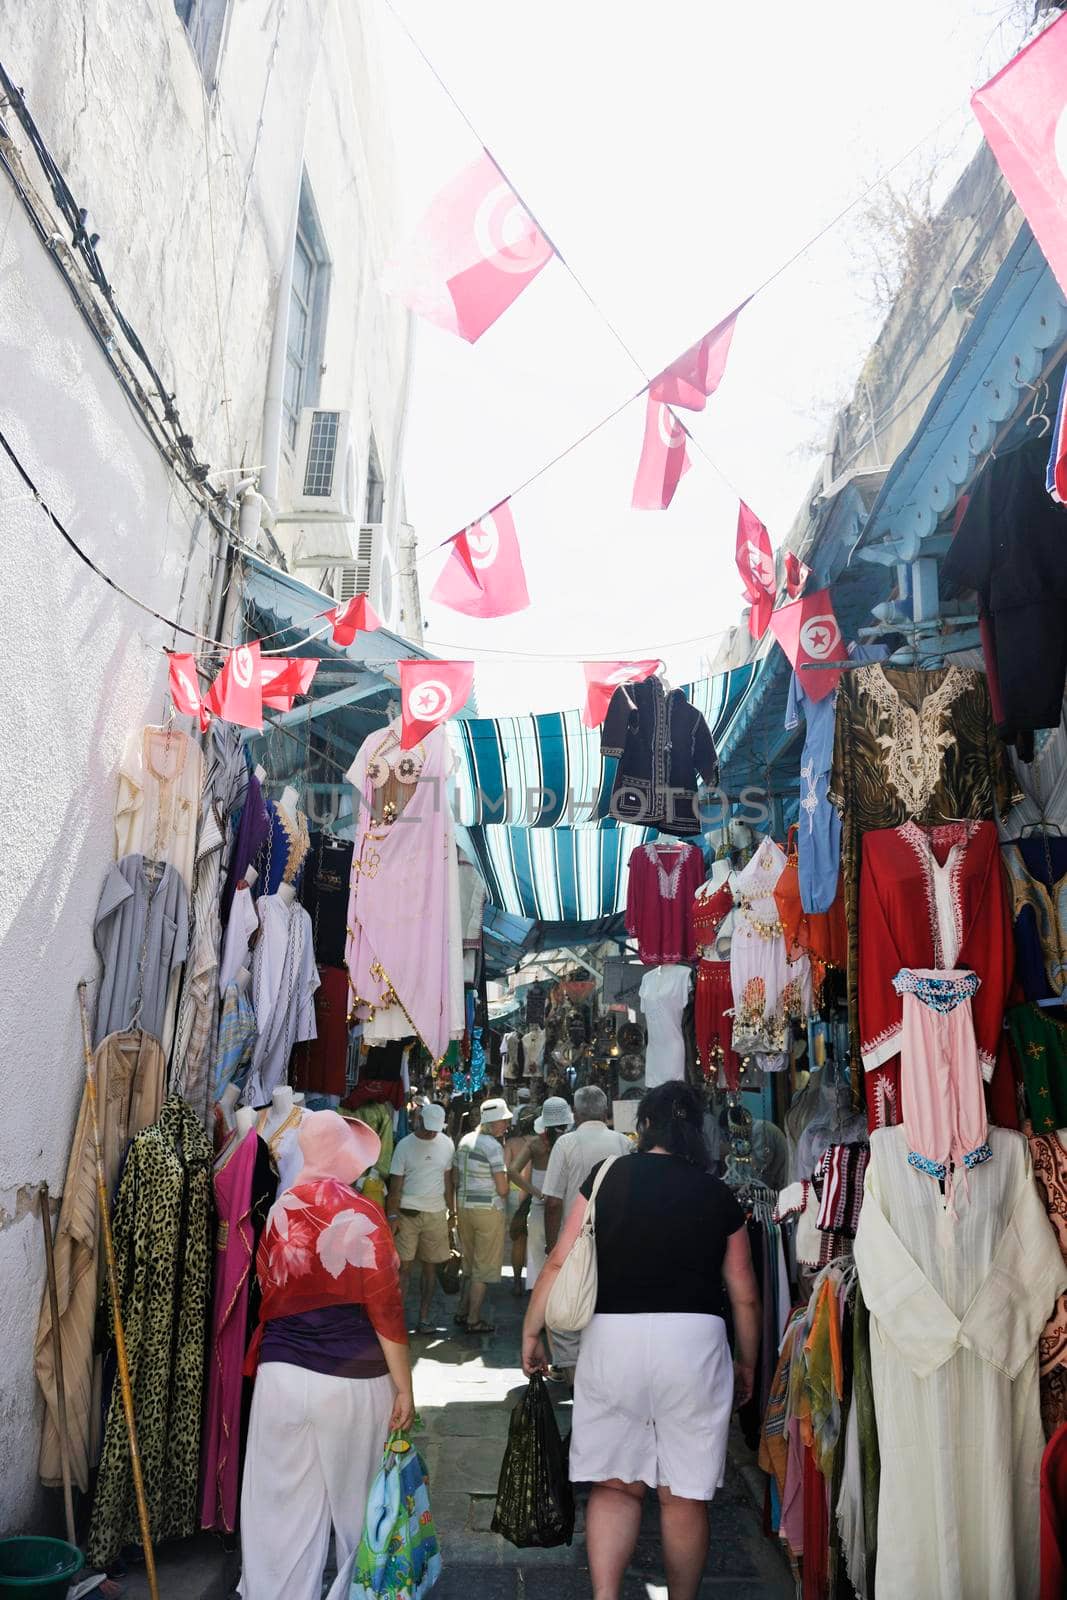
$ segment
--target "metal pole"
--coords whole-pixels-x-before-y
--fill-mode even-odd
[[[160,1600],[142,1469],[137,1440],[133,1400],[121,1311],[116,1265],[109,1217],[107,1189],[100,1142],[94,1066],[86,998],[87,986],[83,979],[78,985],[86,1081],[94,1148],[99,1209],[113,1319],[117,1363],[129,1446],[132,1474],[151,1600]]]
[[[77,1546],[73,1507],[64,1373],[52,1229],[49,1211],[49,1187],[45,1181],[40,1186],[40,1211],[45,1251],[53,1353],[56,1379],[57,1415],[67,1539],[70,1544]]]

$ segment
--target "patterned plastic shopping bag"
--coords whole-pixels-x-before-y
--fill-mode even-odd
[[[426,1467],[419,1453],[402,1434],[392,1434],[388,1440],[381,1466],[371,1486],[362,1538],[354,1557],[348,1600],[423,1600],[440,1576],[442,1561],[430,1504]]]

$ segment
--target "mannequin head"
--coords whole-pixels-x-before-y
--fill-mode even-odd
[[[304,1164],[293,1181],[298,1184],[322,1178],[333,1178],[350,1186],[379,1159],[382,1144],[376,1132],[363,1123],[348,1120],[333,1111],[325,1110],[317,1112],[306,1112],[301,1120],[297,1136]]]

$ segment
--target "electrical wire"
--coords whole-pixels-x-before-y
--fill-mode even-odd
[[[211,645],[217,649],[225,649],[221,642],[186,626],[160,612],[127,590],[99,566],[76,541],[44,498],[4,433],[0,429],[0,446],[45,516],[71,550],[101,581],[127,601],[177,634]]]

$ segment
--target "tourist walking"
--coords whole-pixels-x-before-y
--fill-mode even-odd
[[[638,1153],[611,1162],[596,1197],[597,1298],[595,1315],[583,1333],[576,1374],[570,1453],[571,1480],[593,1483],[586,1516],[587,1548],[595,1600],[618,1600],[625,1571],[636,1544],[646,1488],[655,1488],[660,1501],[662,1544],[671,1600],[694,1600],[704,1571],[709,1540],[706,1506],[723,1482],[731,1411],[751,1396],[759,1341],[760,1305],[743,1213],[729,1190],[710,1173],[700,1097],[688,1085],[673,1080],[647,1093],[638,1107]],[[528,1375],[546,1369],[542,1337],[550,1290],[583,1221],[598,1168],[584,1182],[529,1303],[523,1330],[523,1366]],[[732,1366],[724,1319],[728,1296],[736,1337],[736,1361]]]
[[[387,1214],[393,1231],[401,1268],[401,1293],[405,1295],[413,1263],[421,1264],[419,1318],[416,1331],[423,1335],[432,1331],[430,1313],[436,1282],[436,1267],[450,1259],[449,1221],[454,1215],[454,1144],[443,1131],[446,1114],[442,1106],[427,1102],[415,1110],[415,1130],[400,1141],[393,1152],[388,1189]]]
[[[556,1244],[563,1221],[577,1198],[582,1185],[597,1164],[614,1156],[629,1154],[632,1147],[625,1135],[614,1131],[606,1124],[610,1104],[602,1088],[589,1085],[576,1090],[574,1101],[575,1130],[563,1134],[553,1146],[541,1187],[544,1205],[545,1248],[550,1253]],[[573,1386],[581,1334],[562,1332],[549,1328],[548,1332],[554,1364],[561,1378]]]
[[[304,1113],[297,1136],[303,1164],[294,1181],[272,1206],[258,1251],[257,1270],[262,1296],[259,1325],[245,1370],[256,1372],[241,1500],[242,1595],[248,1600],[319,1600],[333,1525],[339,1576],[330,1596],[348,1596],[346,1574],[361,1539],[369,1490],[390,1430],[410,1427],[415,1413],[396,1250],[380,1210],[351,1187],[380,1156],[380,1141],[373,1129],[329,1111]]]
[[[478,1127],[460,1139],[455,1158],[455,1189],[463,1278],[457,1323],[472,1333],[492,1333],[496,1326],[484,1319],[484,1306],[488,1286],[500,1280],[505,1243],[508,1178],[501,1141],[513,1116],[504,1099],[496,1096],[481,1103]]]
[[[565,1098],[553,1096],[546,1099],[534,1124],[533,1135],[519,1142],[507,1168],[510,1182],[531,1197],[527,1221],[527,1240],[526,1259],[527,1287],[532,1293],[546,1258],[545,1219],[542,1188],[553,1146],[573,1125],[573,1113]]]

